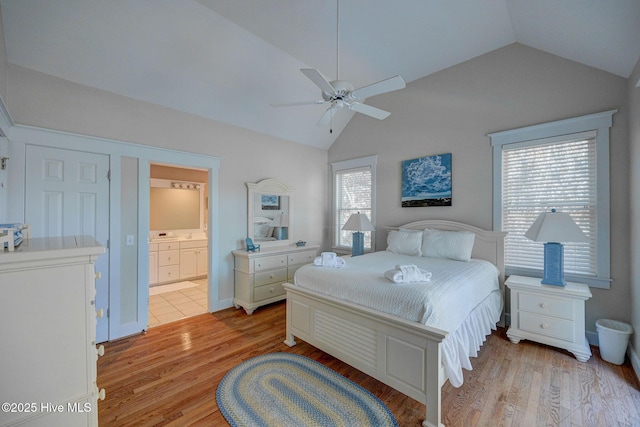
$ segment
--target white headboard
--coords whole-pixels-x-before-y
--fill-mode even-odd
[[[504,285],[505,277],[504,254],[504,239],[508,232],[483,230],[483,229],[463,223],[445,220],[422,220],[395,227],[391,227],[387,229],[396,229],[400,228],[418,230],[423,230],[427,228],[452,231],[469,231],[476,234],[472,255],[473,258],[482,259],[493,263],[499,270],[499,280],[504,302],[505,292]],[[499,325],[504,327],[504,308]]]

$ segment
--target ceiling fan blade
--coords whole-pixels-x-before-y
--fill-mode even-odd
[[[355,90],[351,94],[353,98],[364,99],[373,96],[401,89],[406,87],[404,80],[399,76],[395,76],[390,78],[389,78]]]
[[[301,69],[302,72],[315,84],[323,91],[331,94],[335,93],[335,89],[333,87],[329,82],[318,70],[314,69]]]
[[[381,109],[364,104],[355,102],[349,105],[349,109],[375,118],[380,120],[384,119],[390,115],[390,113]]]
[[[328,101],[320,100],[316,100],[318,101],[313,101],[286,103],[274,104],[270,104],[271,106],[276,108],[281,107],[299,106],[306,105],[317,105],[326,103]]]

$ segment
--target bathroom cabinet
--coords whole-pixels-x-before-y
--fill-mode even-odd
[[[208,241],[205,239],[196,239],[176,238],[175,240],[160,242],[153,242],[149,243],[149,281],[150,285],[162,284],[191,279],[206,277],[208,273]]]

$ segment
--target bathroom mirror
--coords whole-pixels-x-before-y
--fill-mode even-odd
[[[204,232],[204,183],[199,183],[151,178],[150,183],[150,232],[154,235],[171,232],[180,234]]]
[[[265,179],[257,183],[246,183],[248,190],[248,221],[247,236],[262,247],[292,244],[292,202],[294,189],[276,179]]]

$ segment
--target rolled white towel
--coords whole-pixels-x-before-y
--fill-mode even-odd
[[[314,259],[314,265],[319,266],[327,267],[340,268],[345,266],[345,262],[343,258],[338,257],[336,253],[330,252],[323,252],[322,254]]]
[[[385,278],[395,283],[406,283],[425,282],[430,281],[432,273],[425,270],[421,269],[414,265],[396,265],[396,269],[389,270],[384,273]]]

